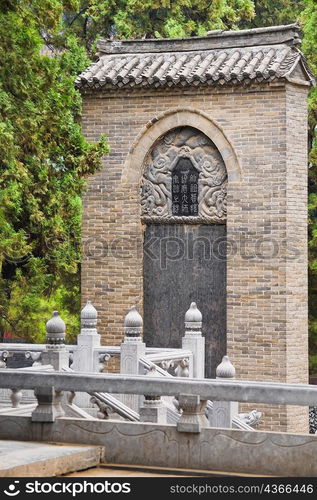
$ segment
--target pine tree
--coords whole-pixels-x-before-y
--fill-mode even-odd
[[[44,335],[44,321],[54,307],[59,307],[68,322],[69,332],[73,334],[78,324],[80,256],[81,196],[85,186],[85,177],[99,169],[101,165],[100,158],[107,150],[104,139],[97,144],[89,144],[83,137],[79,121],[81,108],[80,94],[74,88],[74,78],[89,63],[85,52],[71,36],[64,37],[64,48],[51,52],[48,46],[61,31],[62,12],[66,9],[77,7],[74,1],[44,0],[7,0],[0,3],[0,255],[0,313],[2,329],[29,339],[39,338]]]

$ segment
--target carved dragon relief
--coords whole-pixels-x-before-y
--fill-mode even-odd
[[[225,165],[219,152],[209,138],[202,133],[191,127],[181,127],[169,132],[157,142],[148,155],[145,162],[144,171],[141,187],[141,206],[143,222],[162,223],[223,223],[226,219],[227,175]],[[179,215],[172,214],[173,195],[172,190],[172,182],[173,170],[182,158],[188,158],[195,169],[199,172],[198,181],[198,215],[192,216],[189,210],[188,215]]]

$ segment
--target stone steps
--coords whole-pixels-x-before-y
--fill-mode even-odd
[[[58,476],[91,468],[99,465],[104,453],[103,446],[81,445],[31,442],[7,441],[0,441],[0,477],[49,477]]]
[[[166,467],[148,466],[128,464],[105,463],[104,458],[105,453],[103,446],[61,444],[53,443],[27,442],[4,440],[0,442],[0,477],[52,477],[56,476],[77,477],[126,477],[155,476],[168,477],[185,476],[189,477],[206,476],[241,476],[252,477],[252,474],[232,473],[217,471],[186,469],[179,469]]]

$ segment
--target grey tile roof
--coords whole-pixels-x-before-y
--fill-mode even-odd
[[[220,86],[276,80],[289,77],[299,63],[308,81],[313,84],[313,79],[302,54],[297,47],[299,42],[297,25],[285,26],[233,32],[211,32],[208,36],[183,39],[160,40],[108,41],[99,42],[99,60],[82,73],[75,82],[79,89],[95,89],[145,87],[179,87],[205,85]]]

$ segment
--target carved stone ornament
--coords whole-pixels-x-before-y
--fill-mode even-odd
[[[218,150],[209,138],[201,132],[191,127],[179,127],[169,132],[158,141],[149,153],[145,161],[141,190],[142,221],[146,223],[223,223],[226,219],[227,174],[224,162]]]

